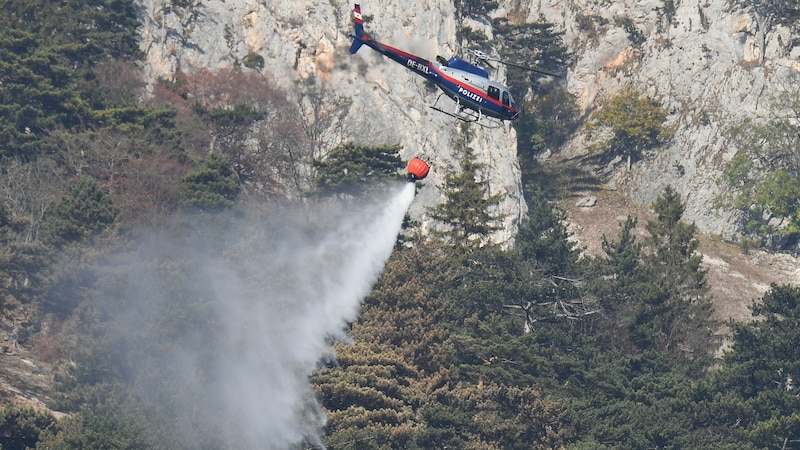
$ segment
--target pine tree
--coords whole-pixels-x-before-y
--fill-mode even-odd
[[[202,210],[218,210],[232,207],[240,191],[240,187],[235,173],[230,167],[226,158],[218,153],[214,153],[204,160],[199,168],[184,176],[181,197],[182,206]]]
[[[652,99],[643,96],[637,91],[626,91],[610,100],[600,109],[593,114],[588,126],[590,130],[601,128],[610,129],[612,136],[608,141],[598,145],[602,150],[626,156],[628,169],[634,160],[640,159],[644,151],[657,147],[672,137],[674,130],[664,125],[667,115],[667,111]]]
[[[744,444],[748,439],[755,448],[796,448],[800,438],[800,397],[798,393],[798,380],[800,376],[800,287],[773,284],[768,292],[751,306],[754,321],[731,323],[733,331],[733,344],[725,356],[721,370],[716,373],[704,399],[708,404],[709,421],[726,432],[732,429]]]
[[[68,185],[64,195],[52,214],[47,220],[45,227],[52,240],[58,243],[77,241],[99,233],[111,226],[116,221],[116,211],[109,196],[102,190],[95,179],[88,176],[83,176]]]
[[[314,165],[317,170],[316,189],[319,193],[332,194],[355,194],[363,192],[366,188],[367,181],[384,181],[398,178],[398,168],[403,165],[398,154],[401,146],[397,145],[389,146],[367,147],[348,143],[335,148],[325,159],[315,161]]]
[[[570,234],[565,225],[566,215],[562,212],[558,211],[544,198],[544,194],[540,192],[531,197],[529,204],[529,211],[527,219],[522,221],[516,241],[516,249],[524,259],[535,262],[538,270],[547,276],[556,276],[567,277],[572,276],[578,262],[579,251],[569,239]]]
[[[701,267],[702,255],[697,252],[696,226],[682,221],[685,206],[677,192],[668,185],[653,205],[657,218],[646,225],[649,235],[646,240],[647,249],[642,259],[649,283],[640,290],[640,308],[633,325],[641,345],[648,341],[662,348],[685,356],[704,364],[717,346],[713,334],[714,325],[710,318],[713,311],[705,278],[705,270]]]
[[[502,216],[490,212],[491,208],[497,207],[502,199],[502,194],[488,195],[488,182],[480,179],[480,172],[484,169],[484,164],[478,162],[473,149],[469,147],[460,139],[456,146],[461,147],[460,172],[451,172],[446,175],[442,190],[446,200],[432,209],[432,217],[436,220],[446,223],[451,227],[442,234],[452,243],[466,247],[485,244],[492,233],[502,228],[500,224]]]

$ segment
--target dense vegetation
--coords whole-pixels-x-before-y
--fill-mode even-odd
[[[720,182],[724,193],[718,198],[722,204],[732,206],[741,212],[739,222],[742,232],[757,244],[775,249],[788,250],[795,249],[800,238],[800,150],[800,126],[796,119],[800,113],[800,96],[796,89],[788,89],[773,94],[771,107],[775,112],[765,121],[749,121],[731,131],[733,139],[741,150],[726,165]]]
[[[672,189],[667,189],[654,205],[658,219],[646,225],[648,236],[640,242],[633,235],[636,219],[627,220],[616,239],[605,241],[606,257],[583,260],[570,242],[559,213],[540,197],[531,198],[532,213],[523,226],[513,250],[478,245],[463,234],[421,240],[396,252],[351,332],[356,344],[337,344],[338,365],[320,371],[312,378],[329,416],[327,444],[335,448],[770,448],[799,438],[794,418],[797,398],[791,375],[796,351],[787,347],[797,342],[790,327],[800,289],[776,285],[752,310],[766,320],[734,325],[734,345],[717,370],[711,371],[718,342],[696,250],[695,227],[681,222],[682,202]]]
[[[57,367],[58,387],[50,407],[68,414],[58,420],[48,412],[7,404],[0,411],[1,448],[84,449],[242,447],[241,442],[221,432],[243,413],[221,414],[211,423],[183,423],[176,420],[185,383],[199,385],[220,374],[200,371],[188,380],[177,368],[159,363],[185,348],[212,361],[221,350],[207,341],[217,327],[207,298],[214,285],[194,274],[199,259],[126,258],[139,245],[150,245],[153,228],[166,235],[203,238],[257,207],[271,208],[287,197],[350,196],[369,180],[395,178],[399,148],[333,144],[325,133],[339,125],[349,101],[313,86],[294,99],[246,69],[213,74],[201,70],[159,83],[151,100],[138,102],[140,82],[134,69],[136,20],[129,1],[48,1],[7,1],[0,15],[7,27],[0,29],[0,137],[0,280],[1,313],[19,330],[18,342]],[[503,219],[491,213],[500,198],[489,194],[474,152],[465,139],[454,143],[461,167],[445,176],[444,201],[430,212],[444,225],[439,233],[422,237],[410,229],[399,244],[351,329],[352,343],[336,343],[337,362],[316,371],[310,381],[328,417],[324,442],[330,449],[448,448],[503,449],[526,448],[794,448],[800,441],[800,407],[795,379],[800,375],[800,288],[775,285],[752,306],[754,322],[730,323],[731,347],[717,360],[720,324],[711,321],[711,302],[697,251],[696,227],[682,221],[684,205],[676,191],[668,187],[652,205],[656,218],[643,225],[644,238],[638,238],[636,217],[621,223],[618,236],[603,239],[604,257],[588,258],[573,244],[550,190],[529,190],[529,211],[512,246],[500,247],[488,239]],[[796,152],[778,150],[796,147],[796,134],[782,122],[770,122],[742,139],[762,139],[769,170],[762,185],[740,156],[726,173],[738,206],[764,220],[765,213],[796,217]],[[594,119],[598,127],[610,127],[613,138],[602,151],[635,157],[668,139],[659,106],[635,93],[625,93]],[[563,89],[542,88],[520,129],[524,168],[533,171],[532,154],[560,146],[575,122],[572,101]],[[517,27],[505,24],[502,31],[519,37],[515,51],[544,43],[550,62],[570,59],[549,23]],[[231,258],[231,247],[247,255],[245,244],[211,240],[208,251]],[[497,6],[495,2],[461,1],[464,15],[480,15]],[[148,309],[153,317],[124,330],[120,314],[136,315]],[[196,403],[213,410],[216,394],[210,393]],[[188,442],[175,430],[187,428],[199,431]],[[256,54],[247,65],[259,66]]]

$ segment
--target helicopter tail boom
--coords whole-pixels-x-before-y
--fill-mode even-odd
[[[360,5],[356,3],[353,12],[354,25],[355,29],[355,36],[353,36],[353,41],[349,50],[351,54],[355,54],[360,48],[364,42],[364,38],[368,38],[367,37],[364,32],[363,23],[363,19],[361,13]]]

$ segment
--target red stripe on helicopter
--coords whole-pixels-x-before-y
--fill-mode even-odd
[[[434,68],[434,69],[440,76],[446,80],[451,82],[462,88],[475,94],[486,100],[499,106],[504,107],[508,109],[513,112],[518,112],[518,109],[513,108],[509,105],[504,104],[500,101],[487,96],[484,92],[476,89],[462,81],[461,81],[449,76],[442,72]]]
[[[359,24],[362,24],[363,26],[363,21],[361,12],[360,7],[354,9],[354,21]]]
[[[390,51],[399,55],[406,58],[409,58],[416,61],[426,61],[427,65],[431,66],[430,62],[418,56],[393,47],[377,41],[372,41],[377,44],[378,44],[386,50]]]
[[[439,76],[448,81],[496,105],[509,110],[512,112],[518,112],[518,110],[510,106],[504,104],[500,101],[487,96],[484,92],[476,89],[464,82],[449,76],[439,70],[431,63],[423,58],[377,41],[372,41],[373,43],[382,47],[385,51],[389,51],[403,57],[411,59],[418,62],[423,61],[431,71],[435,72]]]

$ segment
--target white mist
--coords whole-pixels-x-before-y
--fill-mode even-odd
[[[321,445],[318,435],[324,419],[311,391],[308,378],[324,356],[330,355],[330,338],[346,339],[345,329],[359,314],[360,304],[379,276],[394,247],[405,214],[414,197],[414,185],[406,182],[403,187],[389,193],[389,197],[364,204],[333,205],[335,209],[345,205],[346,209],[306,211],[319,228],[312,232],[282,234],[280,242],[272,242],[266,236],[263,242],[266,254],[251,259],[245,275],[231,271],[214,282],[219,315],[224,321],[230,358],[223,358],[226,374],[223,389],[229,414],[235,414],[241,426],[240,434],[251,448],[287,448],[307,438]],[[268,281],[261,285],[261,292],[254,297],[235,287],[252,279]]]
[[[174,444],[188,448],[234,448],[291,449],[306,441],[320,447],[324,418],[308,379],[321,360],[330,356],[330,339],[347,339],[346,327],[358,317],[361,301],[368,295],[393,250],[405,214],[414,197],[414,183],[402,183],[367,201],[336,202],[293,209],[279,209],[221,226],[197,226],[190,235],[158,237],[136,250],[134,260],[121,264],[115,277],[107,276],[109,293],[121,285],[129,286],[124,298],[116,299],[114,308],[119,334],[127,336],[134,353],[125,356],[128,365],[142,368],[133,376],[143,398],[163,415],[163,428],[174,435]],[[169,333],[162,332],[160,323],[169,323]],[[183,320],[184,309],[188,305],[190,319]]]

